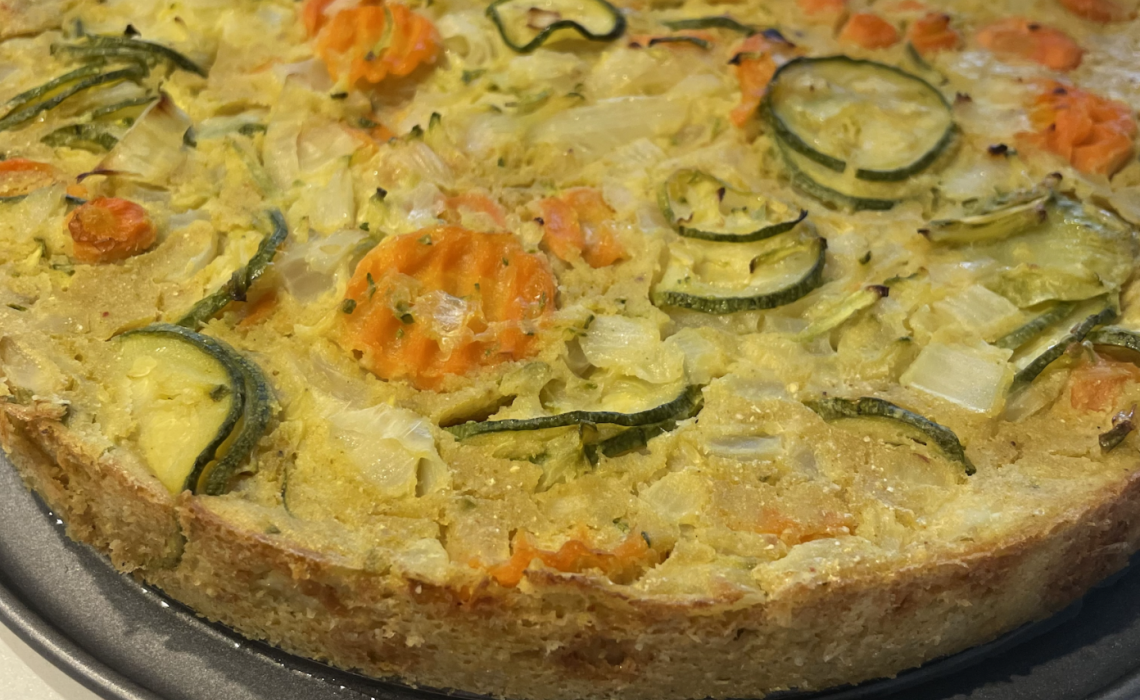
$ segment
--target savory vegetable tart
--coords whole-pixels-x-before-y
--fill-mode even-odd
[[[1123,565],[1140,544],[1140,467],[1134,430],[1140,393],[1140,285],[1135,281],[1140,173],[1134,154],[1139,34],[1132,0],[918,2],[914,0],[803,0],[759,3],[650,0],[427,0],[172,0],[9,0],[0,12],[0,438],[12,462],[79,539],[105,551],[119,568],[254,638],[375,676],[519,699],[757,697],[782,688],[815,689],[892,675],[1050,614]]]

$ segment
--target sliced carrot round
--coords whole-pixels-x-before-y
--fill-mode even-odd
[[[313,0],[314,14],[311,20],[308,13],[310,5],[306,5],[305,23],[312,37],[315,31],[315,50],[325,63],[334,79],[346,79],[350,85],[379,83],[389,76],[406,76],[422,65],[434,62],[440,50],[440,37],[430,20],[395,2],[377,3],[373,0],[362,6],[340,10],[329,21],[324,21],[327,9],[320,0]]]
[[[1051,69],[1061,71],[1073,70],[1080,65],[1084,50],[1067,34],[1057,29],[1024,18],[1010,17],[998,21],[980,30],[977,34],[978,44],[1004,58],[1013,57],[1034,61]]]
[[[854,44],[866,49],[877,49],[890,47],[899,41],[899,35],[897,29],[892,24],[875,14],[866,12],[852,14],[839,34],[839,41],[846,43]]]
[[[52,185],[58,180],[58,172],[52,165],[23,158],[14,158],[0,161],[0,198],[22,196],[40,188]]]
[[[75,208],[68,221],[68,229],[74,244],[74,255],[77,260],[88,263],[102,263],[119,261],[145,251],[153,245],[156,239],[156,230],[147,212],[142,206],[125,199],[100,197]]]
[[[546,198],[540,203],[544,230],[543,243],[555,256],[567,263],[582,258],[592,267],[597,268],[608,266],[627,257],[625,250],[619,241],[613,227],[613,212],[598,190],[590,188],[575,188],[560,197]]]
[[[1092,21],[1102,23],[1107,23],[1127,21],[1135,17],[1135,12],[1116,0],[1060,0],[1061,4],[1068,10],[1079,17]]]
[[[478,369],[531,356],[538,350],[537,332],[554,309],[555,280],[544,258],[525,252],[517,238],[509,233],[479,233],[455,226],[441,226],[390,238],[373,249],[358,265],[346,291],[340,343],[370,371],[386,380],[407,380],[420,389],[435,390],[451,375],[466,375]]]
[[[1130,108],[1125,104],[1104,98],[1084,90],[1052,81],[1045,81],[1044,90],[1034,98],[1028,115],[1036,133],[1025,136],[1028,142],[1062,156],[1081,172],[1112,175],[1127,164],[1134,152],[1133,140],[1137,133],[1137,126]]]
[[[922,56],[945,50],[952,50],[960,46],[961,38],[959,33],[950,26],[951,19],[948,14],[936,12],[930,12],[910,24],[907,30],[907,40]]]

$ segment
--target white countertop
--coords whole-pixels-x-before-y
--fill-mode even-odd
[[[28,646],[6,627],[0,625],[0,689],[0,700],[100,700],[98,696],[86,689],[53,665]]]

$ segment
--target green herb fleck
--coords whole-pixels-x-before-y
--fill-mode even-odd
[[[346,314],[351,314],[356,310],[357,302],[353,299],[345,299],[341,307],[342,312]]]

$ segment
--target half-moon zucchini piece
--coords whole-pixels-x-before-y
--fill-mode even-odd
[[[1117,307],[1103,296],[1080,304],[1069,314],[1045,330],[1036,341],[1022,347],[1010,358],[1016,371],[1008,393],[1013,394],[1029,386],[1046,367],[1061,357],[1072,344],[1081,342],[1096,327],[1112,322],[1118,315]]]
[[[682,236],[717,242],[754,242],[789,231],[807,217],[808,212],[758,194],[735,189],[712,175],[696,169],[682,169],[672,174],[663,184],[658,197],[660,207],[666,219]]]
[[[288,227],[283,215],[279,210],[274,209],[267,212],[274,230],[261,241],[257,250],[244,267],[234,273],[232,277],[218,290],[197,302],[190,311],[176,322],[179,326],[196,329],[203,325],[232,301],[244,301],[251,285],[264,273],[275,256],[277,251],[288,235]]]
[[[475,422],[471,421],[458,425],[444,428],[460,441],[479,435],[498,432],[539,430],[577,425],[614,425],[628,427],[649,426],[690,416],[695,407],[700,405],[702,399],[701,386],[688,386],[677,398],[664,404],[640,412],[626,413],[611,411],[594,411],[578,410],[550,416],[542,416],[533,418]]]
[[[698,390],[694,401],[690,402],[687,409],[662,422],[633,427],[598,442],[584,445],[583,452],[590,464],[596,466],[602,456],[609,458],[616,457],[646,447],[651,439],[675,429],[678,422],[696,416],[703,406],[703,400]]]
[[[826,240],[815,236],[796,237],[789,234],[776,238],[770,238],[757,243],[723,246],[697,241],[682,240],[670,247],[670,259],[661,280],[654,289],[651,299],[655,305],[677,307],[712,314],[724,314],[773,308],[795,302],[821,285],[826,259]]]
[[[787,166],[791,183],[800,190],[824,202],[853,211],[886,211],[902,200],[913,195],[910,188],[901,183],[873,183],[855,179],[850,173],[836,172],[814,161],[794,150],[778,138],[774,140]]]
[[[840,55],[820,58],[804,57],[793,59],[778,69],[770,81],[764,102],[764,113],[777,138],[799,153],[835,172],[853,171],[855,179],[890,182],[904,180],[930,166],[953,141],[955,130],[951,107],[941,92],[921,78],[889,65]]]
[[[605,42],[614,40],[624,33],[626,24],[624,15],[606,0],[496,0],[486,10],[487,15],[495,25],[506,45],[517,53],[530,53],[557,35],[577,34],[579,38],[591,41]]]
[[[186,489],[195,490],[208,465],[216,459],[222,446],[242,418],[246,402],[245,380],[232,350],[217,340],[179,326],[157,324],[118,335],[118,375],[137,427],[136,437],[144,460],[163,485],[174,495]]]
[[[1057,302],[1024,324],[994,342],[996,347],[1012,350],[1016,350],[1043,332],[1049,327],[1070,315],[1075,307],[1075,302]]]
[[[1048,205],[1053,201],[1054,193],[1049,183],[1056,182],[1050,179],[1045,185],[996,197],[971,207],[973,211],[959,218],[933,220],[918,231],[935,243],[962,245],[1003,239],[1034,228],[1046,222],[1048,214]]]
[[[895,421],[918,430],[931,440],[945,456],[964,465],[966,475],[973,475],[977,470],[965,453],[964,449],[957,436],[952,430],[923,416],[885,400],[873,397],[863,397],[854,400],[834,397],[825,397],[820,399],[806,402],[807,406],[828,422],[841,419],[856,418],[883,418]]]
[[[229,438],[218,451],[219,460],[199,475],[195,492],[210,495],[221,495],[227,492],[232,478],[247,461],[260,440],[264,435],[271,417],[271,405],[272,399],[267,378],[257,365],[235,351],[231,350],[232,358],[237,364],[241,372],[246,400],[242,416]]]

